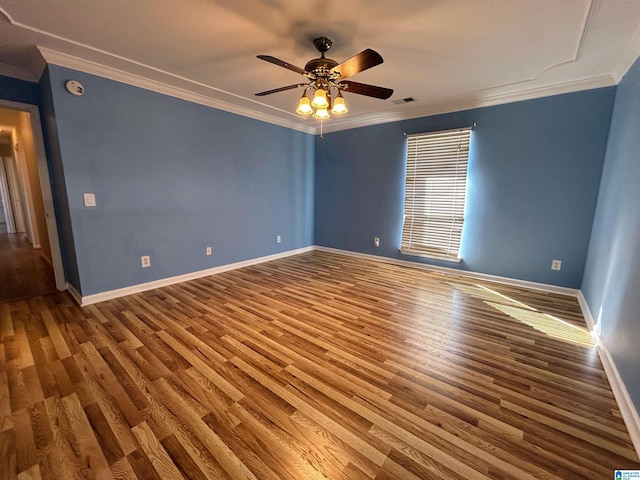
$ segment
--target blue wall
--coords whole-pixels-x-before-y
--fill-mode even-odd
[[[37,105],[41,104],[40,88],[38,84],[0,75],[0,99],[8,100],[17,102]]]
[[[56,189],[64,189],[68,208],[68,225],[61,221],[68,262],[73,251],[77,264],[68,268],[70,282],[83,296],[312,245],[313,238],[314,141],[313,136],[50,64],[42,81],[46,102],[46,117],[57,129],[53,160]],[[86,93],[80,98],[65,92],[64,84],[69,78],[81,81]],[[96,194],[97,208],[83,207],[83,195],[86,191]],[[151,255],[151,268],[141,269],[140,255]],[[205,248],[213,245],[213,256],[205,256]],[[282,243],[276,244],[276,235],[282,235]]]
[[[615,92],[615,87],[564,95],[325,134],[325,139],[316,142],[315,243],[324,246],[406,260],[428,263],[518,279],[574,288],[580,287],[593,219]],[[478,123],[472,134],[468,182],[468,194],[461,263],[443,262],[399,254],[404,199],[405,139],[404,134],[442,130],[474,124]],[[562,271],[549,270],[552,259],[562,259]],[[376,249],[372,243],[373,236],[380,236],[381,246]]]
[[[640,59],[635,64],[618,85],[599,195],[582,288],[583,293],[596,320],[600,323],[602,334],[606,345],[637,409],[640,410],[640,191]]]
[[[617,88],[608,88],[326,134],[325,141],[300,133],[64,68],[49,65],[39,85],[0,76],[0,98],[41,105],[67,279],[83,296],[316,244],[336,248],[575,288],[581,286],[592,311],[600,322],[605,341],[637,407],[640,403],[639,353],[640,269],[640,153],[640,60]],[[405,134],[453,128],[478,123],[472,135],[467,212],[460,265],[399,255],[404,190]],[[63,89],[66,79],[80,80],[87,88],[84,97],[73,97]],[[82,193],[95,192],[98,206],[90,209],[82,205]],[[564,268],[558,272],[548,269],[553,258],[562,259]],[[141,269],[139,256],[151,255],[152,267]],[[214,256],[204,256],[206,245],[213,245]],[[372,246],[374,235],[382,238],[379,249]],[[275,235],[282,235],[283,243],[275,244]]]

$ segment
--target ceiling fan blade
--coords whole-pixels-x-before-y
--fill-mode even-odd
[[[347,78],[365,70],[380,64],[383,63],[382,57],[375,51],[371,49],[367,49],[348,59],[330,70],[331,73],[338,72],[340,73],[340,78]]]
[[[341,83],[339,84],[348,85],[348,88],[344,90],[345,92],[358,94],[377,98],[382,99],[387,99],[393,94],[393,90],[387,88],[376,86],[355,82],[348,80],[339,82]]]
[[[266,55],[257,55],[257,58],[261,59],[274,64],[293,71],[300,74],[304,75],[306,71],[301,68],[279,59],[272,56]]]
[[[307,84],[293,84],[295,85],[291,85],[278,88],[266,91],[261,92],[254,94],[257,96],[264,96],[279,92],[297,88],[305,85]]]

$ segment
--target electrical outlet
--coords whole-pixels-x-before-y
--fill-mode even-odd
[[[373,240],[373,244],[375,247],[379,247],[380,245],[380,241],[379,237],[374,237]]]
[[[553,270],[557,270],[557,271],[561,270],[561,266],[562,262],[561,260],[554,259],[553,261],[552,259],[551,268]]]
[[[206,249],[206,255],[208,256],[212,255],[212,248],[211,246],[207,246]]]
[[[277,235],[276,240],[277,243],[281,243],[282,240],[280,235]]]
[[[142,268],[145,268],[150,267],[150,256],[146,255],[148,256],[142,256],[140,257],[141,263]]]

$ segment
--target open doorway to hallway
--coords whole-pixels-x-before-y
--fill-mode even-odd
[[[48,170],[44,153],[44,147],[37,106],[0,101],[0,301],[46,294],[65,287],[64,278]]]
[[[45,259],[43,254],[29,244],[24,236],[19,233],[10,234],[6,233],[0,233],[0,301],[20,299],[55,292],[56,286],[53,268]]]

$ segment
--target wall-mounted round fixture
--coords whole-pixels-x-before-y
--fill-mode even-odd
[[[83,86],[80,82],[74,80],[70,80],[66,82],[65,87],[67,91],[73,95],[78,96],[79,96],[83,95],[84,91],[84,87]]]

